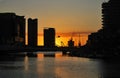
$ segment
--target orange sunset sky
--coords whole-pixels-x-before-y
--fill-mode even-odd
[[[81,36],[80,39],[83,46],[85,44],[87,39],[87,35],[91,33],[91,32],[95,32],[102,27],[101,22],[101,4],[105,1],[109,1],[107,0],[0,0],[0,12],[14,12],[18,15],[23,16],[25,16],[26,20],[30,17],[34,19],[34,18],[38,18],[38,45],[43,45],[43,37],[42,35],[44,27],[52,27],[56,29],[56,45],[60,46],[62,41],[66,47],[67,43],[67,42],[71,37],[72,36],[74,41],[75,41],[75,45],[77,45],[79,39],[79,35],[78,34],[80,33]],[[62,36],[59,38],[57,38],[57,36]],[[78,31],[79,33],[77,33]],[[73,34],[73,36],[71,35]]]
[[[68,44],[68,40],[72,39],[70,38],[72,37],[75,43],[75,46],[78,46],[78,43],[80,39],[81,44],[84,45],[85,44],[87,39],[88,39],[88,34],[91,34],[88,32],[84,33],[86,32],[81,32],[80,37],[79,39],[79,36],[79,32],[73,33],[69,32],[67,33],[56,33],[56,45],[59,46],[67,46]],[[38,45],[43,45],[43,38],[42,34],[39,34],[38,39]],[[62,44],[60,43],[63,42]],[[59,36],[60,36],[60,37],[59,38]]]

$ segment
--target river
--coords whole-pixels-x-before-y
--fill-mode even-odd
[[[0,61],[0,78],[120,78],[120,63],[117,61],[106,61],[98,59],[93,59],[78,57],[58,56],[54,57],[44,57],[41,55],[37,56],[39,57],[29,57],[27,56],[19,58],[13,61]]]

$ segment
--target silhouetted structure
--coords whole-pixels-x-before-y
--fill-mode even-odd
[[[120,51],[119,53],[120,49],[120,19],[119,21],[120,15],[120,0],[111,0],[102,4],[102,15],[103,13],[102,17],[103,21],[102,20],[103,24],[101,25],[103,25],[102,29],[101,29],[97,32],[95,33],[91,33],[93,34],[89,35],[87,44],[86,44],[91,50],[95,52],[94,54],[101,54],[107,56],[116,56],[120,55]]]
[[[19,16],[14,13],[0,13],[0,45],[3,46],[24,46],[25,44],[25,20],[24,16]]]
[[[55,47],[55,29],[53,28],[45,28],[44,31],[44,47]]]
[[[33,47],[37,46],[37,34],[38,20],[37,19],[33,19],[29,18],[28,21],[28,46],[32,46]]]
[[[81,47],[81,44],[80,35],[79,33],[79,38],[78,47]]]
[[[72,38],[68,41],[68,47],[74,47],[74,42]]]

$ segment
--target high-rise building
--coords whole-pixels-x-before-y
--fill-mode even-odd
[[[102,4],[102,12],[103,16],[102,14],[103,18],[103,28],[107,29],[107,27],[109,31],[113,30],[116,30],[120,29],[120,22],[119,24],[120,20],[119,22],[120,16],[120,0],[109,0],[109,1]],[[111,30],[109,30],[109,29],[110,29]]]
[[[37,34],[38,30],[37,32],[38,23],[38,19],[33,19],[29,18],[28,21],[28,46],[32,46],[33,47],[37,46]]]
[[[116,54],[120,55],[119,51],[120,53],[120,19],[119,21],[120,17],[120,0],[109,0],[108,2],[104,2],[102,5],[102,21],[103,19],[102,24],[103,22],[102,26],[103,25],[102,29],[98,30],[98,32],[94,33],[93,32],[90,36],[89,34],[87,45],[94,50],[96,50],[96,52],[103,52],[104,55],[116,55]]]
[[[106,47],[112,48],[113,47],[118,47],[118,46],[120,43],[120,36],[119,38],[120,34],[120,19],[119,21],[120,17],[120,0],[109,0],[109,1],[102,4],[102,8],[103,20],[103,29],[104,35],[103,33],[104,37],[103,36]]]
[[[55,29],[53,28],[45,28],[44,31],[44,47],[55,47]]]
[[[16,29],[17,35],[16,40],[18,40],[18,43],[19,41],[21,45],[25,45],[25,32],[26,28],[25,30],[26,26],[25,28],[25,22],[26,24],[24,16],[17,16],[17,31]],[[22,42],[22,43],[21,44],[21,42]]]
[[[25,20],[24,16],[19,16],[14,13],[0,13],[0,45],[4,45],[17,46],[24,46],[25,44]]]

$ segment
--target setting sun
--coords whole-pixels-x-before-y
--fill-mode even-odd
[[[78,46],[78,44],[79,40],[80,40],[81,44],[81,45],[85,45],[88,38],[89,33],[81,33],[80,39],[79,37],[79,35],[77,34],[75,34],[72,36],[71,33],[58,33],[57,32],[56,37],[55,41],[56,39],[55,45],[59,47],[62,46],[68,46],[68,42],[71,38],[72,37],[74,42],[74,45],[77,46]],[[44,39],[42,38],[44,38],[42,34],[38,35],[38,44],[39,46],[43,46],[44,45],[43,41],[44,43]]]

